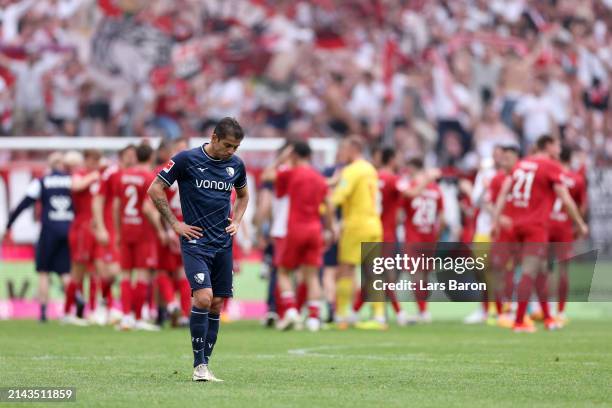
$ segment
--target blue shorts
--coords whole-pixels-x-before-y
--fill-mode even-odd
[[[233,297],[233,263],[232,248],[222,249],[211,249],[196,245],[186,243],[181,245],[181,250],[184,266],[186,276],[189,281],[192,292],[206,288],[212,288],[214,297]]]
[[[61,275],[70,272],[71,263],[70,254],[70,249],[67,235],[54,232],[42,228],[36,248],[35,264],[37,272],[54,272]]]
[[[327,250],[324,254],[323,257],[323,262],[324,266],[329,267],[334,267],[338,266],[338,244],[334,242]]]

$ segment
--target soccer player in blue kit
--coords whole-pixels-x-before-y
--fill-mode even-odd
[[[159,173],[147,192],[168,224],[181,239],[181,250],[186,275],[192,290],[192,308],[190,318],[191,339],[194,356],[193,381],[222,381],[214,376],[207,366],[218,336],[221,310],[224,298],[232,297],[233,264],[232,259],[232,238],[237,232],[249,199],[245,167],[241,159],[234,155],[245,134],[236,119],[225,117],[215,126],[210,142],[199,147],[181,152],[174,156]],[[171,210],[164,189],[169,188],[174,182],[178,182],[180,201],[185,222],[179,222]],[[231,210],[230,194],[236,188],[236,202]]]

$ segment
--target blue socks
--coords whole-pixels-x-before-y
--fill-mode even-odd
[[[207,338],[207,334],[209,323],[209,309],[202,309],[192,306],[190,318],[190,327],[192,347],[194,355],[194,367],[205,363],[205,341]],[[218,323],[217,325],[217,331],[218,329]],[[216,338],[216,332],[215,334],[215,340]]]
[[[220,324],[220,314],[214,314],[210,313],[208,316],[208,329],[206,337],[206,341],[204,351],[204,355],[205,363],[208,364],[210,358],[215,344],[217,340],[218,333]]]

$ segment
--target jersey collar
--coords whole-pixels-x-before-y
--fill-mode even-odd
[[[205,146],[209,144],[210,143],[205,143],[201,146],[201,150],[206,157],[211,160],[216,162],[220,162],[224,160],[219,159],[215,159],[210,156],[205,150]]]

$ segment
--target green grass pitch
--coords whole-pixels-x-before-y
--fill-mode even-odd
[[[282,333],[263,328],[256,322],[235,322],[222,325],[211,368],[225,383],[191,383],[191,354],[188,329],[169,329],[158,333],[138,332],[118,332],[111,328],[60,326],[56,321],[43,325],[33,321],[0,321],[0,387],[16,386],[73,387],[77,388],[77,402],[52,405],[71,407],[294,407],[344,406],[417,407],[459,406],[480,407],[541,407],[612,406],[612,306],[601,303],[567,305],[571,324],[560,332],[546,332],[541,329],[535,334],[515,334],[505,329],[483,326],[464,326],[459,320],[477,306],[472,304],[439,304],[431,304],[434,324],[400,328],[393,325],[385,332],[350,330],[344,332],[328,330],[319,333],[299,332]],[[261,299],[265,289],[252,264],[235,280],[239,298]],[[16,281],[33,277],[27,264],[2,270],[0,282],[9,276]],[[414,305],[404,304],[405,309],[412,312]],[[12,405],[0,402],[0,408]]]
[[[440,322],[431,325],[401,328],[393,327],[388,332],[356,331],[324,331],[316,334],[305,332],[281,333],[263,328],[256,322],[236,322],[223,325],[211,365],[216,375],[227,380],[223,383],[191,383],[191,357],[188,330],[166,330],[158,333],[140,332],[120,333],[110,328],[86,327],[63,327],[56,323],[44,325],[31,321],[0,322],[0,386],[68,386],[77,388],[77,401],[64,406],[102,407],[135,406],[185,407],[198,405],[214,407],[361,406],[540,406],[563,407],[612,405],[610,389],[612,374],[612,326],[606,321],[573,321],[564,331],[514,334],[506,330],[482,326],[465,326],[458,323]]]

